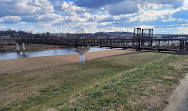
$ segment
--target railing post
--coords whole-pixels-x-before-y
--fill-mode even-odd
[[[78,42],[76,38],[75,40],[75,45],[77,49],[77,47],[78,43],[76,42]]]
[[[110,45],[112,48],[112,40],[110,38]]]
[[[138,44],[137,51],[141,51],[141,40],[139,36],[138,38]]]
[[[102,47],[102,39],[100,39],[100,47]]]
[[[160,52],[160,39],[159,41],[158,48],[158,52]]]
[[[180,50],[184,50],[184,40],[180,40]]]
[[[140,47],[144,45],[144,38],[143,40],[144,36],[144,29],[142,29],[142,37],[141,35],[140,40],[141,44],[140,42]]]

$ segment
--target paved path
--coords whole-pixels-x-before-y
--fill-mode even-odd
[[[54,56],[40,57],[26,58],[18,59],[8,60],[4,60],[0,61],[0,75],[4,75],[5,74],[18,72],[23,71],[38,69],[46,67],[51,67],[66,64],[75,63],[79,62],[79,54],[71,54],[69,55],[60,55]],[[85,54],[85,60],[90,60],[105,57],[110,56],[123,54],[132,52],[136,52],[133,50],[109,50],[107,51],[101,51],[93,52],[89,52]]]
[[[177,108],[177,111],[188,111],[188,76],[187,78],[188,74],[188,72],[185,79],[185,81],[184,86],[182,90],[180,91],[183,92],[184,92],[184,94],[181,101],[180,102]]]
[[[188,111],[188,91],[187,89],[183,99],[182,100],[177,109],[177,111]],[[188,88],[188,87],[187,86],[187,88]]]
[[[170,98],[169,104],[165,110],[163,111],[188,111],[188,72],[183,80],[182,79],[179,86],[174,90],[173,94]]]

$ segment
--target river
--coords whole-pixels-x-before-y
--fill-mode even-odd
[[[76,52],[74,52],[72,48],[66,48],[64,49],[55,49],[42,51],[30,52],[22,52],[16,53],[18,52],[10,53],[0,53],[0,60],[3,60],[16,59],[20,58],[33,57],[50,56],[59,55],[73,54],[76,54]],[[92,47],[88,52],[102,51],[107,50],[111,50],[107,48],[102,48]]]

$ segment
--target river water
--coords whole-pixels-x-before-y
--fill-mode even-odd
[[[29,52],[24,52],[16,53],[18,52],[10,53],[0,53],[0,60],[3,60],[16,59],[20,58],[33,57],[49,56],[60,55],[72,54],[76,54],[76,52],[74,52],[72,48],[67,48],[63,49],[59,49],[47,50],[43,51]],[[89,48],[91,49],[87,52],[103,51],[106,50],[111,50],[107,48]]]

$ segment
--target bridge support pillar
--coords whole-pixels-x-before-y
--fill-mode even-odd
[[[84,63],[85,60],[84,55],[85,54],[80,54],[80,63]]]
[[[25,43],[22,43],[22,48],[24,52],[25,50]]]
[[[84,61],[84,53],[85,53],[90,50],[90,46],[76,46],[78,47],[73,49],[73,50],[78,53],[80,54],[80,63],[84,63],[85,59]]]
[[[17,52],[20,51],[20,44],[19,43],[15,43],[16,47],[16,50]]]
[[[17,53],[18,52],[21,51],[25,51],[26,47],[25,49],[25,43],[23,43],[21,44],[16,42],[15,44],[16,48]]]

